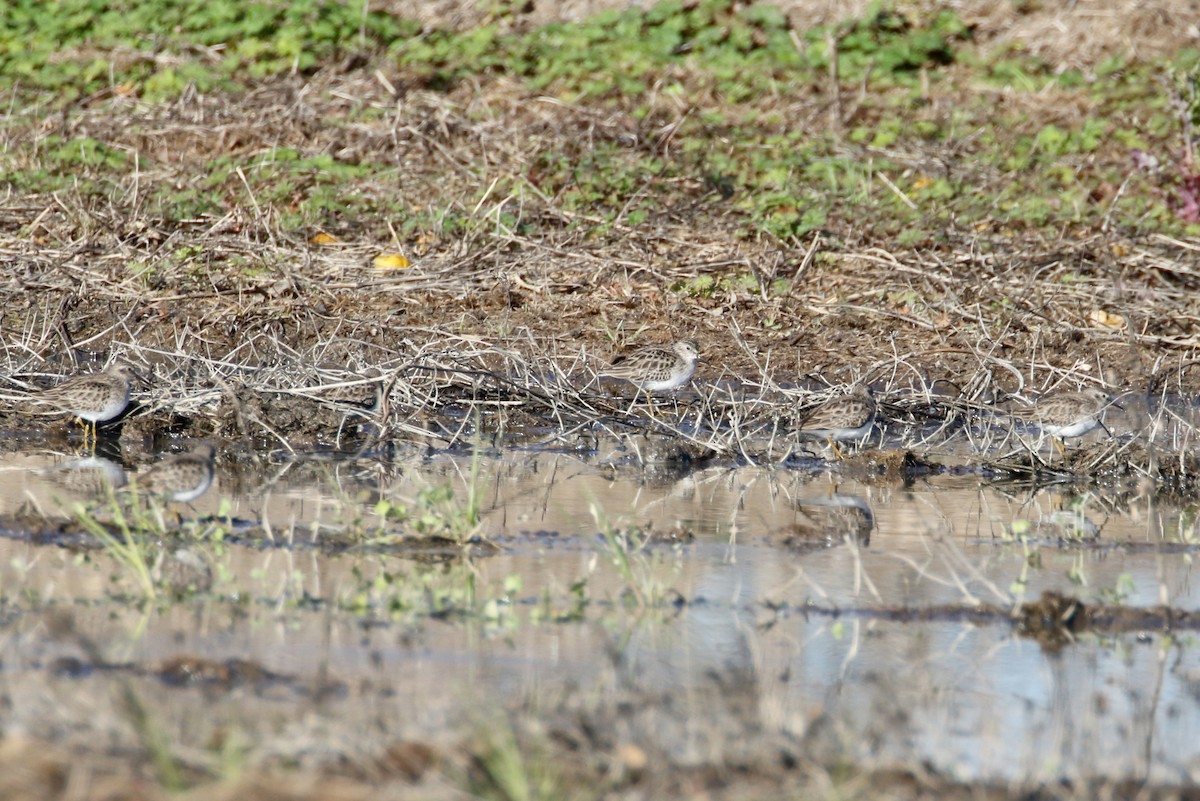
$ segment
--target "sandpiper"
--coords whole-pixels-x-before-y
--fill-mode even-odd
[[[204,495],[213,483],[215,447],[211,442],[196,443],[189,452],[172,455],[155,464],[143,474],[137,477],[137,485],[147,493],[180,503],[189,503]]]
[[[871,390],[864,384],[855,384],[846,395],[830,399],[811,410],[801,419],[797,433],[800,439],[826,439],[837,457],[842,458],[841,450],[837,445],[837,440],[856,440],[864,438],[873,428],[876,416],[876,403]]]
[[[1036,400],[1027,416],[1035,422],[1043,432],[1049,435],[1060,453],[1065,449],[1061,441],[1069,438],[1080,437],[1103,425],[1102,417],[1106,407],[1116,404],[1107,393],[1097,388],[1088,387],[1080,390],[1052,392]]]
[[[685,385],[694,375],[700,359],[698,345],[692,340],[686,339],[674,343],[671,347],[657,346],[644,347],[626,356],[620,356],[600,375],[627,380],[645,391],[652,392],[672,390]]]
[[[85,422],[85,440],[89,422],[94,437],[97,426],[120,416],[129,405],[131,381],[137,374],[131,365],[118,362],[99,373],[76,376],[41,392],[34,397],[36,401],[49,404],[69,413]]]

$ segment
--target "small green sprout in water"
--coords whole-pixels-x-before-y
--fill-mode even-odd
[[[1087,586],[1088,582],[1086,572],[1084,568],[1083,559],[1082,555],[1078,555],[1067,572],[1067,577],[1070,582],[1078,586]]]
[[[1042,567],[1042,559],[1040,550],[1033,544],[1028,535],[1032,528],[1030,522],[1024,519],[1013,520],[1008,529],[1008,534],[1010,539],[1020,542],[1024,548],[1025,558],[1022,564],[1020,575],[1013,580],[1009,588],[1010,594],[1016,598],[1022,597],[1028,589],[1029,571]]]
[[[1008,536],[1015,540],[1023,540],[1028,536],[1031,530],[1032,526],[1029,520],[1025,519],[1018,519],[1012,521],[1009,525],[1007,531]]]
[[[626,586],[623,595],[631,596],[638,607],[661,605],[668,591],[654,576],[650,558],[645,551],[649,536],[636,527],[620,529],[612,525],[599,505],[592,501],[589,505],[589,510],[600,531],[605,543],[607,556]]]
[[[585,611],[590,601],[587,592],[587,578],[581,578],[569,584],[568,595],[571,601],[570,607],[564,611],[557,611],[554,597],[549,586],[544,587],[538,607],[531,611],[531,620],[538,621],[545,620],[563,623],[582,621],[585,617]]]
[[[1127,573],[1121,573],[1112,588],[1102,588],[1097,595],[1104,604],[1116,606],[1124,605],[1136,591],[1136,583],[1131,574]]]
[[[403,504],[397,503],[385,498],[378,501],[375,507],[375,513],[381,520],[388,521],[404,521],[408,519],[409,515],[408,507]]]
[[[75,504],[72,510],[74,516],[81,526],[98,541],[106,552],[133,577],[144,599],[153,600],[158,595],[151,568],[152,559],[150,553],[154,537],[149,536],[152,522],[138,515],[131,517],[126,515],[126,511],[110,490],[107,509],[114,520],[107,526],[98,518],[94,509],[79,503]]]
[[[389,526],[408,527],[420,537],[431,540],[440,538],[449,539],[460,545],[466,545],[477,540],[482,534],[484,483],[480,478],[480,452],[476,449],[467,483],[463,494],[456,494],[454,486],[450,482],[425,487],[419,490],[414,498],[401,500],[384,497],[375,503],[374,514],[378,522],[368,536],[360,520],[352,528],[360,530],[362,540],[380,541],[404,536],[389,531]]]
[[[1066,539],[1077,540],[1094,538],[1099,533],[1095,525],[1086,515],[1086,511],[1095,497],[1094,493],[1088,492],[1074,497],[1070,500],[1068,508],[1052,516],[1053,522],[1062,529]]]

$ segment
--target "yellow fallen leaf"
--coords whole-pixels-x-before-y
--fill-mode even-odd
[[[409,260],[404,256],[398,253],[382,253],[373,258],[373,267],[380,270],[393,269],[403,269],[410,266]]]
[[[639,772],[643,770],[648,763],[648,756],[641,748],[633,744],[626,744],[618,748],[617,753],[619,760],[623,765],[627,769],[634,772]]]
[[[921,175],[912,182],[911,187],[912,190],[917,191],[924,189],[933,184],[933,180],[927,175]]]
[[[316,245],[327,245],[336,244],[338,241],[336,237],[324,232],[320,232],[310,238],[309,243]]]
[[[1089,313],[1089,318],[1094,324],[1112,328],[1119,328],[1125,326],[1125,319],[1119,315],[1110,313],[1100,309],[1094,309]]]
[[[1110,250],[1113,255],[1119,258],[1128,255],[1131,250],[1127,242],[1115,242],[1110,245]]]

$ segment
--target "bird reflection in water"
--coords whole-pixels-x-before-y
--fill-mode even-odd
[[[871,533],[875,526],[875,517],[869,503],[861,496],[848,493],[838,493],[835,487],[833,492],[810,497],[797,498],[792,502],[799,514],[798,518],[777,533],[779,543],[794,550],[809,551],[833,547],[847,543],[863,546],[869,545]]]

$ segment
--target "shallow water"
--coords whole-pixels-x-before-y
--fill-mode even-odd
[[[965,614],[983,603],[1006,611],[1051,589],[1091,602],[1200,609],[1192,574],[1196,511],[1156,502],[1148,487],[1083,491],[996,485],[971,475],[884,479],[842,466],[810,471],[719,464],[697,469],[634,470],[603,454],[507,451],[484,456],[403,454],[386,463],[305,458],[259,464],[223,461],[215,486],[194,504],[162,510],[166,519],[183,518],[184,533],[163,538],[152,548],[160,590],[174,573],[205,579],[173,599],[141,604],[132,569],[108,552],[11,528],[0,542],[0,584],[6,609],[3,660],[14,729],[76,742],[124,743],[130,735],[113,710],[109,683],[134,677],[179,747],[201,748],[218,728],[243,727],[268,751],[304,761],[346,750],[370,750],[375,728],[433,739],[490,704],[621,685],[670,696],[699,720],[712,682],[749,693],[753,723],[870,766],[920,761],[956,777],[1048,780],[1103,776],[1179,781],[1200,778],[1200,658],[1194,631],[1089,632],[1056,643],[1024,637],[1003,614],[982,621]],[[478,533],[500,545],[497,554],[419,562],[377,535],[413,532],[418,512],[461,509],[474,486],[480,502]],[[9,455],[0,469],[0,516],[32,510],[54,520],[88,494],[48,469],[70,463],[71,456],[46,452]],[[194,655],[211,660],[250,659],[275,679],[176,689],[155,672],[172,660]],[[685,713],[683,724],[646,735],[685,764],[732,746]],[[381,523],[379,499],[416,510],[406,523]],[[918,621],[890,613],[944,605],[961,610]],[[223,542],[186,533],[205,522],[222,522]],[[662,537],[650,545],[630,527]],[[449,485],[451,500],[437,500],[436,488]],[[70,632],[55,619],[69,613]]]

